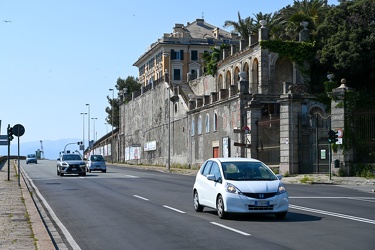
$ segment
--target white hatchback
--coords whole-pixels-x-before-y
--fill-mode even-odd
[[[285,187],[281,181],[282,175],[275,175],[271,169],[261,161],[248,158],[211,158],[204,162],[197,174],[193,189],[193,199],[195,211],[199,212],[203,211],[204,207],[208,207],[216,209],[219,217],[222,219],[227,217],[228,213],[270,213],[275,214],[277,218],[284,218],[288,212],[289,202],[288,194]]]

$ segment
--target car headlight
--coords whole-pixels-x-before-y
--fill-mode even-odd
[[[240,194],[241,194],[241,192],[237,187],[230,183],[227,183],[225,189],[227,192],[237,194],[235,193]]]
[[[278,189],[278,190],[277,194],[280,195],[278,194],[282,194],[286,192],[287,192],[287,191],[283,183],[280,182]]]

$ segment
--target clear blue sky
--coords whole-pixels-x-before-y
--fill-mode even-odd
[[[147,47],[166,33],[170,33],[175,23],[185,24],[203,16],[206,22],[221,28],[226,20],[238,21],[237,14],[239,10],[242,18],[258,13],[272,13],[293,2],[293,0],[261,0],[203,1],[191,0],[178,3],[174,0],[161,1],[141,0],[136,1],[110,0],[0,0],[0,106],[1,134],[6,134],[7,125],[22,124],[27,132],[21,137],[21,143],[43,140],[54,140],[83,137],[83,123],[85,119],[85,141],[88,137],[87,115],[84,120],[80,112],[88,112],[88,108],[85,104],[90,103],[90,118],[98,118],[95,122],[95,129],[98,139],[112,129],[105,124],[105,108],[109,106],[106,96],[113,97],[110,88],[115,89],[117,77],[137,76],[137,69],[131,65],[145,52]],[[94,127],[92,119],[90,125],[90,139],[93,139]],[[330,0],[328,4],[337,4],[337,1]]]

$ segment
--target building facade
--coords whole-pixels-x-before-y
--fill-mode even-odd
[[[149,48],[134,64],[139,70],[139,80],[142,85],[140,93],[127,93],[132,95],[132,100],[120,106],[120,126],[112,138],[108,135],[94,146],[97,150],[106,148],[107,158],[129,163],[172,166],[177,165],[198,166],[209,157],[250,157],[259,159],[284,173],[328,173],[330,164],[329,158],[330,150],[326,135],[331,127],[330,115],[326,113],[326,107],[320,103],[309,92],[304,78],[294,63],[268,50],[260,47],[259,42],[268,39],[268,29],[263,25],[259,30],[257,36],[252,36],[248,45],[241,41],[237,35],[228,33],[208,24],[202,18],[186,25],[176,24],[172,34],[166,34]],[[201,55],[213,46],[219,46],[224,43],[230,45],[228,50],[223,50],[214,76],[206,75]],[[300,36],[302,41],[308,37],[308,30],[302,30]]]

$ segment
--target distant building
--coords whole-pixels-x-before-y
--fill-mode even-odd
[[[205,22],[204,19],[197,19],[193,22],[185,25],[181,24],[174,24],[173,32],[164,34],[162,38],[149,46],[148,50],[132,65],[139,69],[138,80],[144,87],[155,82],[164,81],[164,73],[169,71],[170,83],[175,84],[185,83],[203,75],[204,71],[202,63],[202,56],[205,51],[210,51],[211,46],[219,46],[224,43],[227,44],[239,44],[238,34],[233,34]]]

